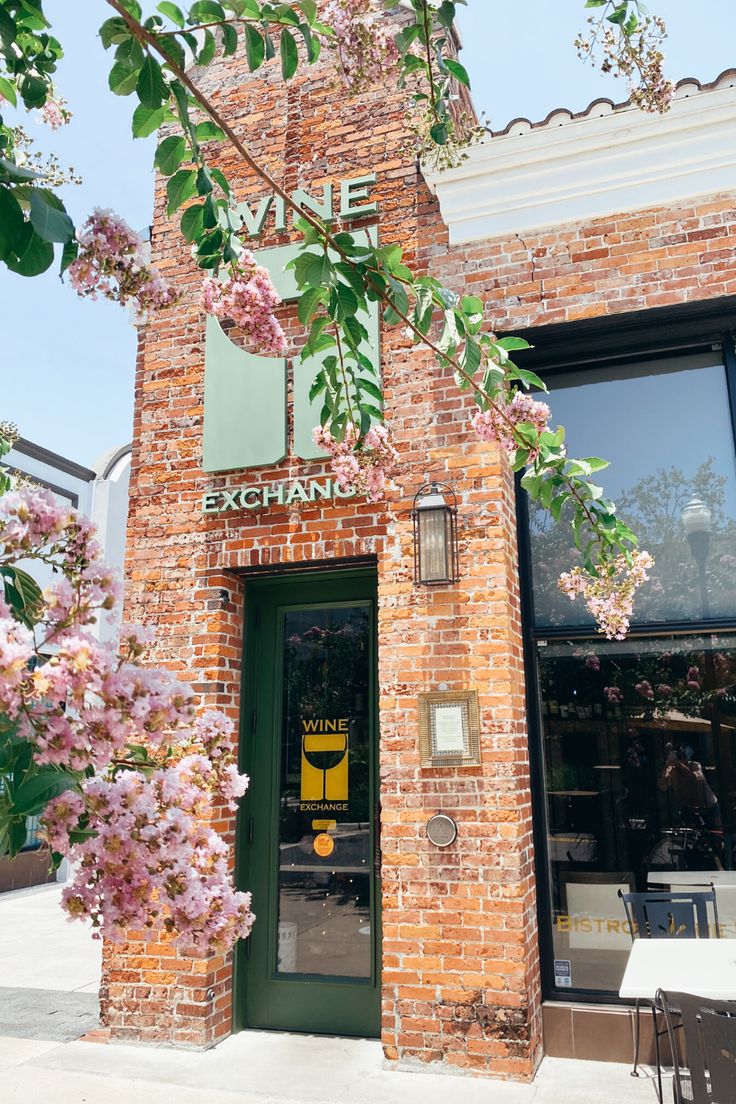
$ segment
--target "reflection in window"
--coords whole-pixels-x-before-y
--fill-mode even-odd
[[[631,943],[617,889],[646,890],[648,886],[706,888],[715,875],[722,935],[736,938],[736,641],[732,636],[689,636],[612,643],[566,641],[539,647],[554,958],[570,964],[572,988],[617,992]]]
[[[615,502],[622,517],[639,535],[642,547],[652,552],[657,562],[649,584],[637,593],[636,620],[642,623],[736,616],[736,468],[725,373],[720,352],[556,376],[550,381],[553,420],[566,426],[569,449],[576,457],[600,456],[612,462],[596,479]],[[547,513],[531,503],[532,568],[536,624],[548,626],[588,624],[585,608],[563,596],[556,586],[560,573],[579,561],[565,526],[554,525]],[[683,511],[694,497],[703,502],[707,515],[706,557],[702,571],[683,522]]]

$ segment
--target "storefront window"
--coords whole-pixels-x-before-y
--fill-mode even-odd
[[[550,382],[553,419],[566,427],[570,453],[578,457],[601,456],[612,462],[599,478],[621,514],[640,536],[642,547],[652,552],[657,560],[650,584],[637,597],[636,620],[645,623],[736,617],[736,467],[725,369],[720,351],[554,376]],[[551,522],[547,513],[530,505],[535,623],[542,628],[588,624],[584,608],[561,594],[556,584],[560,573],[578,560],[567,529]],[[694,495],[705,507],[708,530],[705,563],[701,567],[687,538],[681,514]]]
[[[618,889],[707,887],[715,875],[722,936],[736,937],[736,638],[726,635],[690,635],[616,643],[558,641],[538,642],[555,983],[557,987],[617,993],[631,944]]]

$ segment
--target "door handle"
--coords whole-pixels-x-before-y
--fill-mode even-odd
[[[382,855],[381,850],[381,810],[380,803],[374,807],[373,828],[373,863],[374,877],[380,880]]]

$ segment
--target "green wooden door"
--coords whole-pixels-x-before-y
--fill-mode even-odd
[[[379,911],[375,825],[377,800],[375,670],[375,575],[357,572],[255,582],[248,587],[242,724],[243,768],[252,780],[242,811],[238,845],[238,881],[252,892],[256,921],[249,940],[238,949],[235,1016],[236,1026],[375,1037],[380,1032]]]

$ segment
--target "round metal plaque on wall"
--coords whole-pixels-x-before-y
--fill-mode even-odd
[[[439,847],[448,847],[454,842],[457,837],[457,826],[454,820],[449,816],[445,814],[436,814],[429,819],[426,826],[427,835],[431,843]]]

